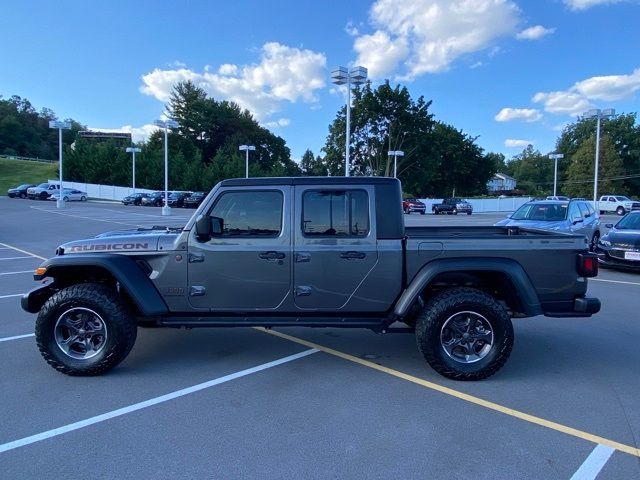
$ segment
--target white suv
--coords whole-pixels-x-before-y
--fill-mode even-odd
[[[608,212],[614,212],[621,216],[632,210],[640,210],[640,202],[634,201],[625,196],[615,195],[605,195],[600,197],[598,204],[598,208],[601,214]]]

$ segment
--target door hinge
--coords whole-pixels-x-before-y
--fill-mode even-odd
[[[308,286],[296,286],[294,290],[295,295],[298,296],[310,296],[312,292],[312,287]]]
[[[188,262],[191,263],[201,263],[205,261],[205,255],[202,253],[189,253],[188,256]]]
[[[206,288],[203,286],[191,286],[189,291],[189,295],[193,297],[198,296],[204,296],[206,292]]]

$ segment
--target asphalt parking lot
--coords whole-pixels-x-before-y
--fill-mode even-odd
[[[417,351],[413,334],[378,335],[360,330],[285,328],[270,333],[254,329],[140,329],[135,349],[121,365],[108,374],[94,378],[70,377],[57,373],[40,358],[32,334],[35,317],[21,310],[18,296],[34,286],[31,273],[60,243],[109,231],[145,226],[185,224],[193,210],[174,209],[173,217],[161,217],[159,208],[77,202],[57,211],[54,203],[0,198],[1,225],[0,234],[0,478],[328,478],[621,479],[640,478],[640,275],[604,269],[589,285],[589,293],[602,299],[602,312],[588,319],[539,318],[514,320],[516,339],[511,359],[497,375],[477,383],[448,381],[431,370]],[[505,215],[405,216],[407,224],[492,224]],[[615,221],[615,217],[603,217],[603,223]]]

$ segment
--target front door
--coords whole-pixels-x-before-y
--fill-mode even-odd
[[[358,305],[357,310],[366,310],[368,301],[373,306],[374,300],[358,295],[358,291],[378,262],[375,222],[371,217],[374,189],[368,186],[360,186],[352,188],[322,188],[300,185],[295,187],[294,274],[294,295],[296,308],[315,310],[338,310],[349,305]]]
[[[197,238],[194,230],[190,233],[188,258],[189,300],[193,307],[215,311],[244,312],[274,310],[284,301],[291,289],[291,255],[289,197],[292,187],[245,188],[221,189],[212,208],[205,214],[223,219],[223,233],[201,243]]]

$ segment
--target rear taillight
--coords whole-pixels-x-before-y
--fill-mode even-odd
[[[578,255],[578,272],[581,276],[586,277],[593,277],[597,276],[598,272],[598,258],[596,254],[592,253],[583,253]]]

